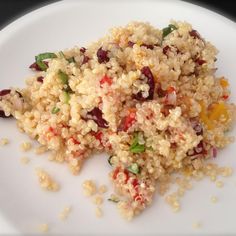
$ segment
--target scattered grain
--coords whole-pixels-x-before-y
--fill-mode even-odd
[[[24,152],[29,151],[32,147],[32,143],[30,142],[23,142],[24,143],[21,143],[20,147],[22,152],[23,150]]]
[[[4,146],[8,144],[9,143],[9,139],[5,138],[1,138],[0,141],[0,146]]]

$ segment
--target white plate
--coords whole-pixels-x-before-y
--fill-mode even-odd
[[[207,180],[196,183],[193,190],[188,192],[181,201],[183,207],[179,213],[173,213],[161,197],[156,196],[154,204],[142,214],[131,222],[124,221],[117,212],[114,204],[105,201],[103,208],[104,217],[100,219],[95,218],[95,206],[82,195],[81,185],[84,180],[90,178],[96,180],[98,184],[109,183],[107,176],[110,168],[107,164],[106,155],[90,159],[85,165],[80,175],[76,177],[71,176],[66,166],[49,162],[45,156],[36,156],[33,152],[23,153],[19,150],[20,141],[29,140],[25,135],[18,132],[14,121],[0,119],[0,137],[7,137],[11,140],[8,146],[0,149],[0,233],[30,234],[37,233],[37,226],[42,223],[48,223],[50,227],[50,232],[55,234],[62,233],[66,234],[73,233],[84,235],[121,235],[128,234],[132,235],[177,234],[236,234],[235,220],[236,200],[236,178],[232,177],[225,180],[225,185],[223,189],[218,189],[214,184]],[[220,51],[217,64],[219,69],[217,73],[225,76],[230,79],[232,91],[231,101],[236,101],[236,73],[235,69],[236,41],[236,30],[235,23],[217,14],[203,8],[179,1],[130,1],[123,2],[101,1],[64,1],[52,4],[32,12],[12,23],[0,32],[0,88],[6,88],[10,86],[23,86],[25,77],[29,76],[31,72],[27,68],[33,61],[35,55],[41,52],[58,50],[78,44],[82,46],[103,36],[110,27],[124,25],[133,20],[147,21],[160,28],[166,26],[171,18],[191,22],[194,28],[215,45]],[[44,192],[39,188],[34,170],[35,167],[42,167],[49,171],[61,184],[61,191],[57,193]],[[220,152],[216,160],[217,163],[236,167],[235,158],[236,146],[234,143],[225,150]],[[62,223],[58,219],[58,214],[66,205],[71,205],[73,209],[67,221]],[[28,156],[32,160],[27,167],[19,163],[21,156]],[[218,204],[211,204],[210,195],[216,195],[219,199]],[[202,223],[202,228],[193,230],[192,224],[198,221]]]

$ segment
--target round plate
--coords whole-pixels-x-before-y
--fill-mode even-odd
[[[79,176],[72,176],[65,165],[49,162],[46,155],[36,156],[33,151],[22,153],[19,147],[21,142],[30,139],[24,134],[18,132],[14,120],[6,120],[0,119],[0,125],[1,129],[0,138],[7,137],[11,143],[5,147],[0,147],[0,233],[31,234],[38,233],[38,224],[49,223],[50,233],[56,234],[60,233],[88,235],[143,235],[170,234],[174,235],[207,234],[236,234],[234,209],[236,209],[236,181],[233,177],[223,180],[225,184],[223,189],[217,188],[214,183],[209,180],[205,180],[195,183],[193,190],[187,192],[181,200],[181,212],[173,213],[161,196],[156,196],[153,205],[144,211],[141,215],[130,222],[123,220],[117,212],[115,204],[106,200],[112,191],[107,175],[110,170],[105,154],[88,159]],[[109,28],[126,24],[130,21],[147,21],[157,27],[163,28],[167,25],[170,19],[180,20],[190,22],[205,38],[213,43],[220,51],[217,63],[218,75],[224,75],[230,80],[232,92],[231,101],[236,101],[236,73],[235,69],[236,41],[236,30],[235,23],[213,12],[197,6],[179,1],[130,1],[62,1],[43,7],[28,14],[15,21],[0,32],[0,83],[1,89],[13,86],[24,86],[24,79],[31,74],[28,67],[34,60],[34,56],[41,52],[59,50],[77,45],[84,46],[106,34]],[[105,184],[109,186],[109,192],[105,195],[103,208],[104,216],[98,220],[95,215],[95,206],[90,199],[83,196],[81,185],[85,179],[94,179],[98,185]],[[45,192],[40,189],[37,178],[34,172],[36,167],[41,167],[48,171],[61,185],[61,189],[58,193],[50,192]],[[215,162],[221,165],[236,167],[235,158],[236,147],[233,143],[226,149],[220,152]],[[72,206],[72,211],[67,221],[61,222],[57,217],[65,206]],[[20,158],[24,156],[29,157],[31,162],[27,165],[21,165]],[[213,194],[219,198],[218,204],[212,204],[210,199]],[[198,229],[192,229],[193,222],[199,222],[203,225]]]

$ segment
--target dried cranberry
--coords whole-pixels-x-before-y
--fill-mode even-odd
[[[163,52],[166,56],[167,54],[171,49],[168,45],[163,48]]]
[[[80,50],[81,53],[85,53],[86,49],[87,48],[81,47]]]
[[[95,107],[94,109],[87,113],[87,115],[86,119],[91,120],[93,120],[99,127],[104,128],[108,128],[108,124],[106,120],[105,119],[104,120],[102,116],[102,112],[99,108]]]
[[[199,33],[197,32],[199,31],[193,30],[189,32],[189,35],[196,39],[196,38],[201,39],[201,37]]]
[[[102,47],[100,47],[97,52],[97,55],[98,61],[100,64],[103,63],[107,63],[110,59],[108,56],[108,51],[102,49]]]
[[[153,75],[149,67],[147,66],[146,66],[141,69],[141,73],[147,78],[147,83],[149,86],[149,93],[148,97],[144,98],[141,91],[139,92],[135,95],[134,94],[134,98],[141,101],[148,100],[152,100],[154,96],[155,84]]]
[[[193,150],[188,151],[187,155],[189,156],[193,156],[201,154],[202,155],[206,155],[207,153],[206,149],[205,149],[203,141],[200,141],[198,145],[192,149]]]
[[[154,45],[142,44],[140,45],[143,46],[147,48],[148,49],[154,50],[152,49],[154,49]]]
[[[90,59],[88,56],[84,56],[83,58],[82,65],[87,63]]]
[[[165,117],[169,115],[170,114],[170,110],[175,108],[175,106],[173,105],[164,105],[161,110],[161,112]]]
[[[202,65],[205,63],[206,63],[206,61],[202,59],[198,58],[194,61],[197,63],[197,64],[201,66]]]
[[[40,76],[41,77],[37,77],[37,81],[41,83],[43,83],[44,77]]]
[[[8,116],[6,116],[4,111],[2,110],[0,110],[0,117],[3,118],[8,118],[12,117],[12,115]]]
[[[37,71],[42,71],[42,69],[38,66],[39,65],[35,62],[28,67],[31,69]],[[43,61],[44,65],[45,63],[48,68],[48,62],[47,61]]]
[[[11,90],[9,89],[5,89],[0,91],[0,96],[4,96],[8,94],[10,94]]]
[[[136,119],[136,113],[137,112],[133,111],[127,116],[122,118],[122,119],[119,125],[118,126],[117,130],[118,132],[121,131],[125,131],[125,132],[135,123]]]
[[[190,120],[192,127],[194,130],[197,136],[198,135],[202,135],[203,133],[203,128],[201,124],[196,120],[192,119],[193,120]]]
[[[163,98],[161,97],[165,97],[167,92],[161,88],[161,86],[160,84],[157,88],[156,92],[157,92],[158,97]]]
[[[133,47],[135,43],[134,43],[130,41],[128,41],[128,47]]]

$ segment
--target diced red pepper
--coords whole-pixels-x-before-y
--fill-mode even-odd
[[[122,120],[118,128],[118,131],[125,131],[125,132],[135,123],[136,119],[136,110],[135,108],[131,108],[128,115],[122,119]]]
[[[99,140],[101,145],[103,146],[102,139],[103,135],[102,131],[94,132],[92,130],[91,134],[98,140]]]
[[[134,195],[133,199],[136,201],[139,201],[142,205],[144,202],[144,200],[142,195],[138,193]]]
[[[227,100],[229,97],[229,95],[224,95],[221,97],[225,100]]]
[[[172,93],[176,91],[174,87],[170,86],[169,86],[167,90],[168,93]]]
[[[112,80],[109,76],[105,75],[105,77],[104,75],[100,81],[100,84],[102,88],[102,85],[106,83],[110,86],[111,86],[112,82]]]
[[[129,178],[129,173],[125,168],[124,171],[125,179],[125,183],[126,185],[128,181],[130,177]]]
[[[116,180],[117,176],[120,171],[120,167],[118,167],[114,170],[113,175],[113,179]]]
[[[73,138],[71,138],[73,143],[76,144],[78,144],[79,146],[80,142],[79,141],[72,137]]]
[[[134,188],[137,188],[135,187],[139,185],[138,179],[134,178],[136,179],[133,179],[132,184]]]
[[[57,135],[57,132],[54,128],[50,127],[49,127],[48,131],[52,133],[54,134],[52,135]]]

